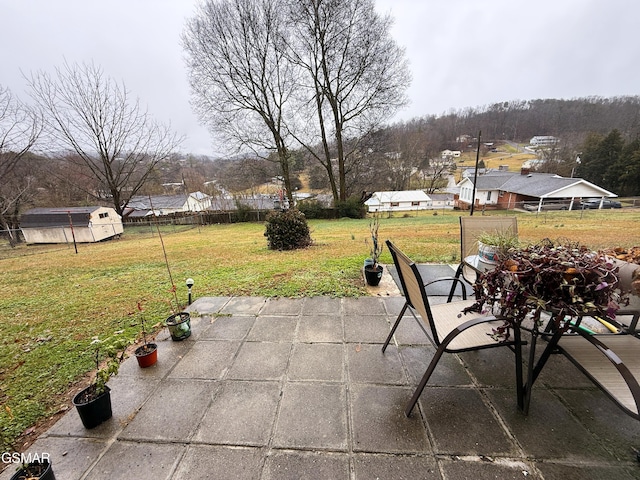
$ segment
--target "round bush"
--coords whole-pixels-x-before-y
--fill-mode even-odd
[[[309,229],[305,215],[297,209],[290,209],[285,211],[271,212],[267,215],[266,222],[266,230],[264,234],[267,237],[269,249],[276,250],[290,250],[308,247],[312,242]]]

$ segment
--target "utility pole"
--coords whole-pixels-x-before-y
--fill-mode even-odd
[[[480,149],[481,135],[481,131],[479,131],[478,136],[477,149],[475,166],[474,173],[474,177],[472,195],[470,212],[470,216],[472,216],[474,212],[475,201],[476,187],[478,173],[478,169]]]

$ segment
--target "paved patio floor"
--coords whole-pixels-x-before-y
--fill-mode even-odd
[[[534,387],[529,416],[522,415],[516,408],[513,354],[507,349],[444,356],[410,419],[402,412],[434,351],[410,316],[401,325],[392,344],[384,355],[380,347],[404,301],[398,296],[357,298],[268,299],[252,297],[200,297],[191,307],[193,336],[181,342],[173,342],[165,331],[158,336],[159,362],[149,369],[140,369],[131,357],[111,383],[114,418],[92,430],[85,430],[73,409],[36,441],[29,451],[50,453],[57,480],[97,479],[357,479],[640,479],[635,447],[640,447],[640,423],[625,415],[564,359],[554,355]],[[8,480],[12,472],[6,469],[0,479]]]

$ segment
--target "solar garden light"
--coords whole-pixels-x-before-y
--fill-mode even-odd
[[[186,285],[188,289],[188,305],[191,305],[192,301],[192,288],[194,284],[194,280],[191,278],[187,278],[186,281]]]

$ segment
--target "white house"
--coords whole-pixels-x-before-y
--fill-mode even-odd
[[[132,216],[150,216],[154,215],[159,216],[185,212],[198,212],[210,209],[212,206],[211,196],[198,191],[187,195],[182,194],[176,195],[162,195],[147,197],[149,196],[137,196],[132,198],[128,203],[129,211],[133,211]]]
[[[540,146],[553,145],[557,144],[559,140],[557,137],[551,136],[545,135],[547,136],[536,136],[532,137],[529,143],[533,146]]]
[[[397,191],[375,192],[370,199],[364,202],[370,212],[379,212],[408,211],[432,209],[432,202],[430,197],[422,190],[413,190],[411,191]]]
[[[429,195],[432,202],[432,207],[435,209],[449,208],[453,208],[455,201],[455,195],[452,193],[433,193]]]
[[[34,208],[23,213],[20,219],[20,227],[27,243],[84,243],[96,242],[119,235],[123,233],[123,227],[121,218],[113,208],[94,206],[89,207]]]
[[[453,150],[446,149],[441,152],[441,157],[444,158],[449,157],[458,158],[460,157],[462,152],[458,150]]]

